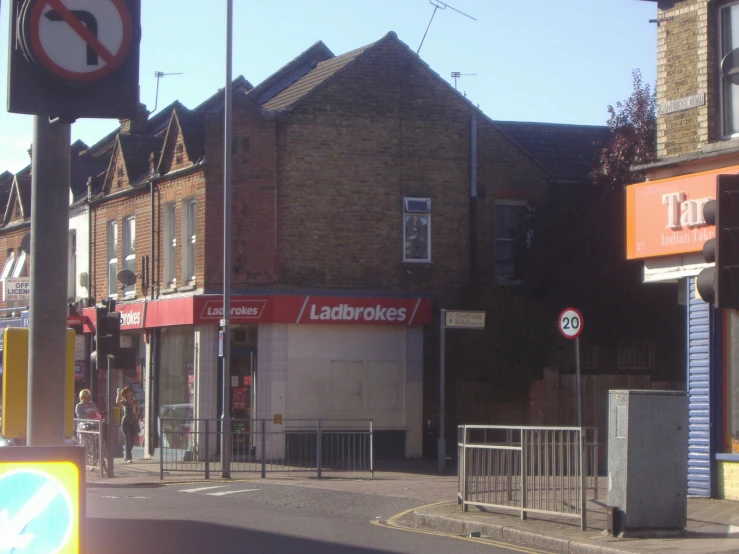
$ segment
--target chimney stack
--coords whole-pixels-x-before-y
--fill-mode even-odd
[[[146,104],[139,103],[136,116],[132,119],[120,119],[120,133],[123,134],[134,134],[133,135],[146,133],[148,121],[148,117],[150,113],[146,108]]]

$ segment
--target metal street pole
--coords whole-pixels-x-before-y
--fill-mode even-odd
[[[579,337],[576,337],[574,341],[575,353],[576,386],[576,395],[577,417],[577,427],[582,427],[581,400],[581,381],[580,358]]]
[[[445,341],[446,319],[446,310],[441,309],[440,336],[440,399],[439,422],[438,454],[437,469],[440,474],[445,471],[446,463],[445,425]]]
[[[114,391],[113,383],[115,366],[115,358],[111,355],[107,355],[107,393],[108,421],[106,430],[107,438],[107,452],[106,456],[107,472],[107,476],[110,478],[114,477],[114,458],[117,439],[116,435],[117,429],[114,414],[117,392]],[[100,452],[99,456],[103,457],[103,452]],[[97,362],[102,363],[102,359]],[[100,433],[104,432],[101,428]]]
[[[232,167],[231,153],[232,141],[232,53],[233,0],[226,0],[227,6],[226,55],[226,82],[224,92],[225,107],[224,124],[224,196],[223,201],[224,221],[223,248],[224,252],[223,277],[223,317],[221,321],[221,326],[224,333],[222,398],[222,412],[221,416],[222,426],[221,444],[222,478],[230,478],[231,439],[230,406],[230,317],[231,269],[231,189]]]
[[[62,446],[64,438],[66,352],[68,239],[69,231],[70,151],[71,124],[50,124],[47,116],[33,116],[34,133],[32,152],[31,231],[30,250],[30,315],[27,420],[27,445],[32,446]]]

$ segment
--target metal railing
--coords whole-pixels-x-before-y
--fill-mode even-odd
[[[579,518],[583,531],[587,526],[587,490],[591,487],[597,499],[598,479],[598,428],[463,425],[458,427],[458,498],[465,512],[469,505],[519,510],[522,519],[526,519],[528,512],[544,513]]]
[[[255,419],[231,420],[231,473],[248,472],[260,473],[263,478],[269,472],[315,472],[319,478],[326,472],[367,472],[373,477],[373,421],[367,420]],[[221,471],[220,454],[220,421],[216,419],[184,419],[160,418],[160,479],[164,478],[165,472],[187,472],[202,473],[208,480],[212,471]]]
[[[100,473],[100,477],[104,477],[105,450],[104,439],[106,420],[88,419],[80,419],[74,418],[75,439],[78,444],[85,447],[86,455],[85,454],[86,465],[99,468]]]

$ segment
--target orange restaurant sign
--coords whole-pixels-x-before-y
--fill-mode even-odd
[[[700,252],[705,242],[715,236],[715,227],[707,225],[702,214],[703,205],[709,200],[715,198],[717,174],[739,174],[739,166],[732,167],[635,184],[627,187],[627,259],[639,259],[696,252]]]

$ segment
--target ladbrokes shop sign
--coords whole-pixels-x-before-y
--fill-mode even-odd
[[[739,174],[739,166],[636,184],[627,187],[627,259],[640,259],[700,252],[705,242],[715,236],[715,227],[707,225],[703,217],[703,206],[710,200],[715,198],[717,174]]]

